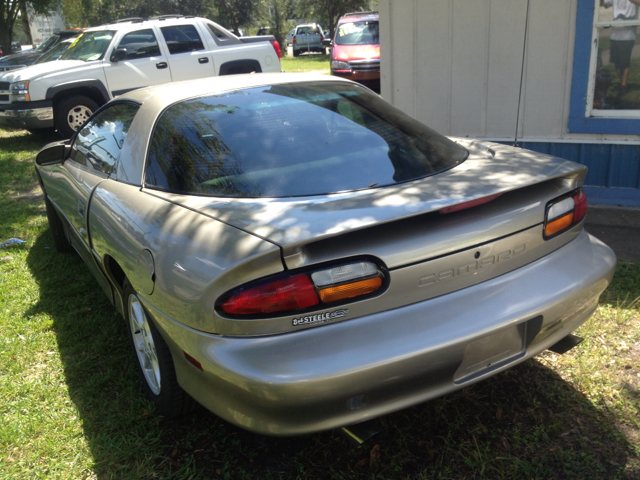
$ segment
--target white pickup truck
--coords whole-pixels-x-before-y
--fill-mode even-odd
[[[135,18],[86,29],[57,61],[40,64],[0,75],[0,126],[31,130],[54,127],[65,137],[71,136],[97,108],[117,95],[142,87],[211,76],[258,72],[281,72],[279,45],[273,36],[247,37],[239,38],[215,23],[203,18],[179,16],[165,16],[147,20]]]

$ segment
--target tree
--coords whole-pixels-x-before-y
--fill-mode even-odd
[[[173,14],[203,16],[208,18],[211,14],[211,2],[207,0],[132,0],[125,2],[118,0],[64,0],[63,14],[69,26],[76,27],[85,27],[107,23],[120,19],[134,17],[147,18],[155,16]]]
[[[254,19],[265,18],[266,6],[264,1],[254,0],[214,0],[214,4],[217,8],[218,12],[218,20],[224,27],[232,29],[237,33],[241,26],[245,26]]]
[[[301,7],[303,11],[300,13],[306,13],[301,16],[310,16],[315,18],[319,21],[323,22],[322,24],[329,27],[331,35],[333,35],[339,18],[346,13],[362,10],[370,10],[377,7],[378,2],[369,0],[301,0]]]
[[[5,55],[11,53],[11,44],[14,26],[22,7],[24,7],[24,3],[19,0],[0,0],[0,46],[1,44]],[[51,10],[60,8],[60,0],[34,0],[30,2],[37,13],[46,13]],[[21,12],[26,16],[26,11]]]

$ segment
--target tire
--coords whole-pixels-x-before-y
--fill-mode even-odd
[[[89,117],[98,107],[97,103],[87,97],[78,95],[65,98],[58,103],[55,109],[54,115],[56,128],[61,135],[65,138],[70,138],[85,122]]]
[[[293,49],[293,56],[296,57],[300,55],[300,51],[295,51],[297,50]]]
[[[60,217],[52,203],[45,194],[45,201],[46,213],[50,230],[54,245],[54,247],[58,253],[70,253],[74,252],[74,249],[66,237],[63,224]]]
[[[142,380],[144,390],[147,397],[162,415],[172,418],[185,414],[197,408],[198,404],[178,384],[172,356],[168,346],[146,312],[137,294],[126,279],[124,286],[125,310],[125,315],[137,370]]]

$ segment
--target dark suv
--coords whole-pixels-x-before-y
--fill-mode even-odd
[[[347,14],[339,19],[334,38],[330,44],[332,48],[330,62],[332,75],[340,76],[379,89],[380,80],[379,12],[357,12]]]
[[[4,56],[0,60],[0,72],[18,69],[33,64],[42,56],[51,49],[64,40],[70,38],[78,36],[85,29],[70,29],[56,33],[48,38],[35,49]]]

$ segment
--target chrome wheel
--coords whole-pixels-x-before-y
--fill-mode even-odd
[[[67,121],[69,126],[72,130],[76,131],[84,124],[87,119],[91,116],[92,112],[87,106],[83,105],[77,105],[69,110],[67,117]]]
[[[161,384],[160,369],[156,347],[152,334],[148,318],[137,296],[130,293],[128,300],[128,310],[130,327],[135,351],[143,374],[149,388],[155,395],[159,395],[161,390]]]

